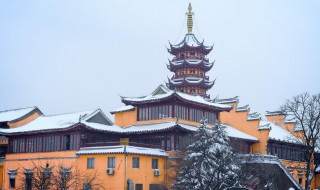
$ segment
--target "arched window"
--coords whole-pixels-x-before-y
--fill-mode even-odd
[[[195,74],[195,72],[196,71],[192,70],[191,69],[190,74]]]

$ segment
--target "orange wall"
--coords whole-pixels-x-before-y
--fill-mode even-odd
[[[95,169],[102,180],[106,190],[111,190],[126,189],[128,179],[132,180],[134,184],[143,184],[143,189],[148,189],[150,184],[164,184],[165,174],[164,169],[166,158],[157,156],[136,155],[130,154],[126,156],[125,154],[96,154],[92,155],[80,155],[78,161],[81,171],[89,171],[94,169],[87,169],[87,158],[95,158]],[[116,162],[114,170],[115,171],[114,175],[107,175],[106,172],[108,165],[108,157],[116,157]],[[158,167],[161,173],[161,176],[154,176],[154,171],[152,168],[152,158],[158,159]],[[140,161],[139,168],[132,168],[132,157],[139,157]]]
[[[135,107],[135,109],[130,111],[115,113],[114,116],[115,117],[114,122],[115,124],[121,127],[125,127],[135,124],[137,120],[137,107]]]
[[[233,104],[233,109],[229,112],[221,112],[220,115],[220,119],[221,123],[224,123],[229,125],[245,133],[255,137],[259,139],[258,143],[253,144],[252,149],[253,153],[261,153],[266,154],[267,152],[267,145],[269,133],[269,130],[258,130],[260,120],[256,120],[248,121],[247,118],[249,111],[237,112],[236,111],[238,104],[238,103]]]
[[[8,122],[9,129],[10,128],[14,128],[19,127],[28,123],[39,117],[41,115],[37,112],[36,112],[31,115],[23,119],[16,122]]]
[[[165,176],[165,168],[166,158],[157,156],[136,155],[114,154],[103,154],[83,155],[75,156],[76,151],[64,151],[62,152],[34,153],[12,154],[8,154],[4,166],[4,171],[11,169],[18,169],[18,175],[16,181],[16,187],[19,187],[19,175],[23,175],[19,173],[19,172],[23,172],[23,168],[33,168],[34,164],[44,166],[47,162],[51,166],[63,165],[67,167],[72,165],[76,167],[81,171],[94,175],[95,172],[97,172],[99,183],[105,187],[105,190],[113,190],[126,189],[127,183],[127,179],[131,179],[136,184],[143,184],[143,189],[148,189],[150,184],[164,184]],[[115,175],[107,175],[106,171],[108,164],[108,157],[116,157],[115,171]],[[154,176],[154,171],[152,168],[152,158],[158,159],[158,167],[161,173],[161,176]],[[132,168],[132,157],[139,157],[140,159],[139,168]],[[4,189],[8,189],[9,185],[9,177],[7,172],[4,172]],[[87,169],[87,158],[94,158],[94,169]]]
[[[55,166],[60,165],[62,164],[66,166],[70,166],[76,164],[77,158],[75,155],[76,151],[62,151],[60,152],[36,153],[30,153],[12,154],[8,154],[6,155],[6,159],[4,163],[4,176],[3,189],[9,189],[9,177],[7,173],[9,168],[10,169],[18,169],[18,172],[16,182],[16,187],[19,187],[19,177],[21,177],[21,172],[23,172],[23,168],[27,168],[29,169],[34,168],[34,164],[35,165],[45,166],[47,162],[51,166],[57,165]]]

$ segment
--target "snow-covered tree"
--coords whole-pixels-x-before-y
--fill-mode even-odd
[[[180,175],[176,184],[176,189],[212,190],[217,190],[228,189],[232,187],[239,187],[240,185],[237,173],[239,172],[240,168],[236,160],[235,155],[228,143],[229,139],[223,126],[219,124],[212,128],[207,127],[203,121],[196,133],[194,134],[193,143],[187,147],[187,156],[185,157],[183,166],[181,169]]]

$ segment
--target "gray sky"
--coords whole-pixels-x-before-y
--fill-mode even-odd
[[[173,74],[166,68],[167,59],[171,57],[165,48],[169,40],[173,43],[180,41],[187,30],[184,21],[189,1],[181,0],[137,0],[125,1],[121,0],[81,1],[77,0],[19,1],[0,0],[0,110],[11,109],[36,105],[46,114],[52,114],[79,111],[100,108],[107,112],[122,105],[118,94],[125,96],[138,96],[148,94]],[[240,96],[240,105],[251,104],[251,111],[257,111],[263,114],[267,110],[275,110],[287,99],[302,92],[319,93],[320,69],[320,1],[316,0],[303,1],[299,0],[222,0],[202,0],[192,2],[196,25],[194,30],[199,40],[204,39],[207,45],[216,44],[209,57],[211,61],[216,60],[215,65],[208,74],[212,80],[217,78],[215,86],[208,92],[213,98],[219,94],[219,98]]]

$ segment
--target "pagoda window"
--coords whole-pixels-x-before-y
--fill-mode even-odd
[[[180,59],[184,59],[185,57],[184,53],[183,55],[182,53],[180,56]]]
[[[195,74],[195,72],[196,71],[192,70],[191,69],[190,74]]]

